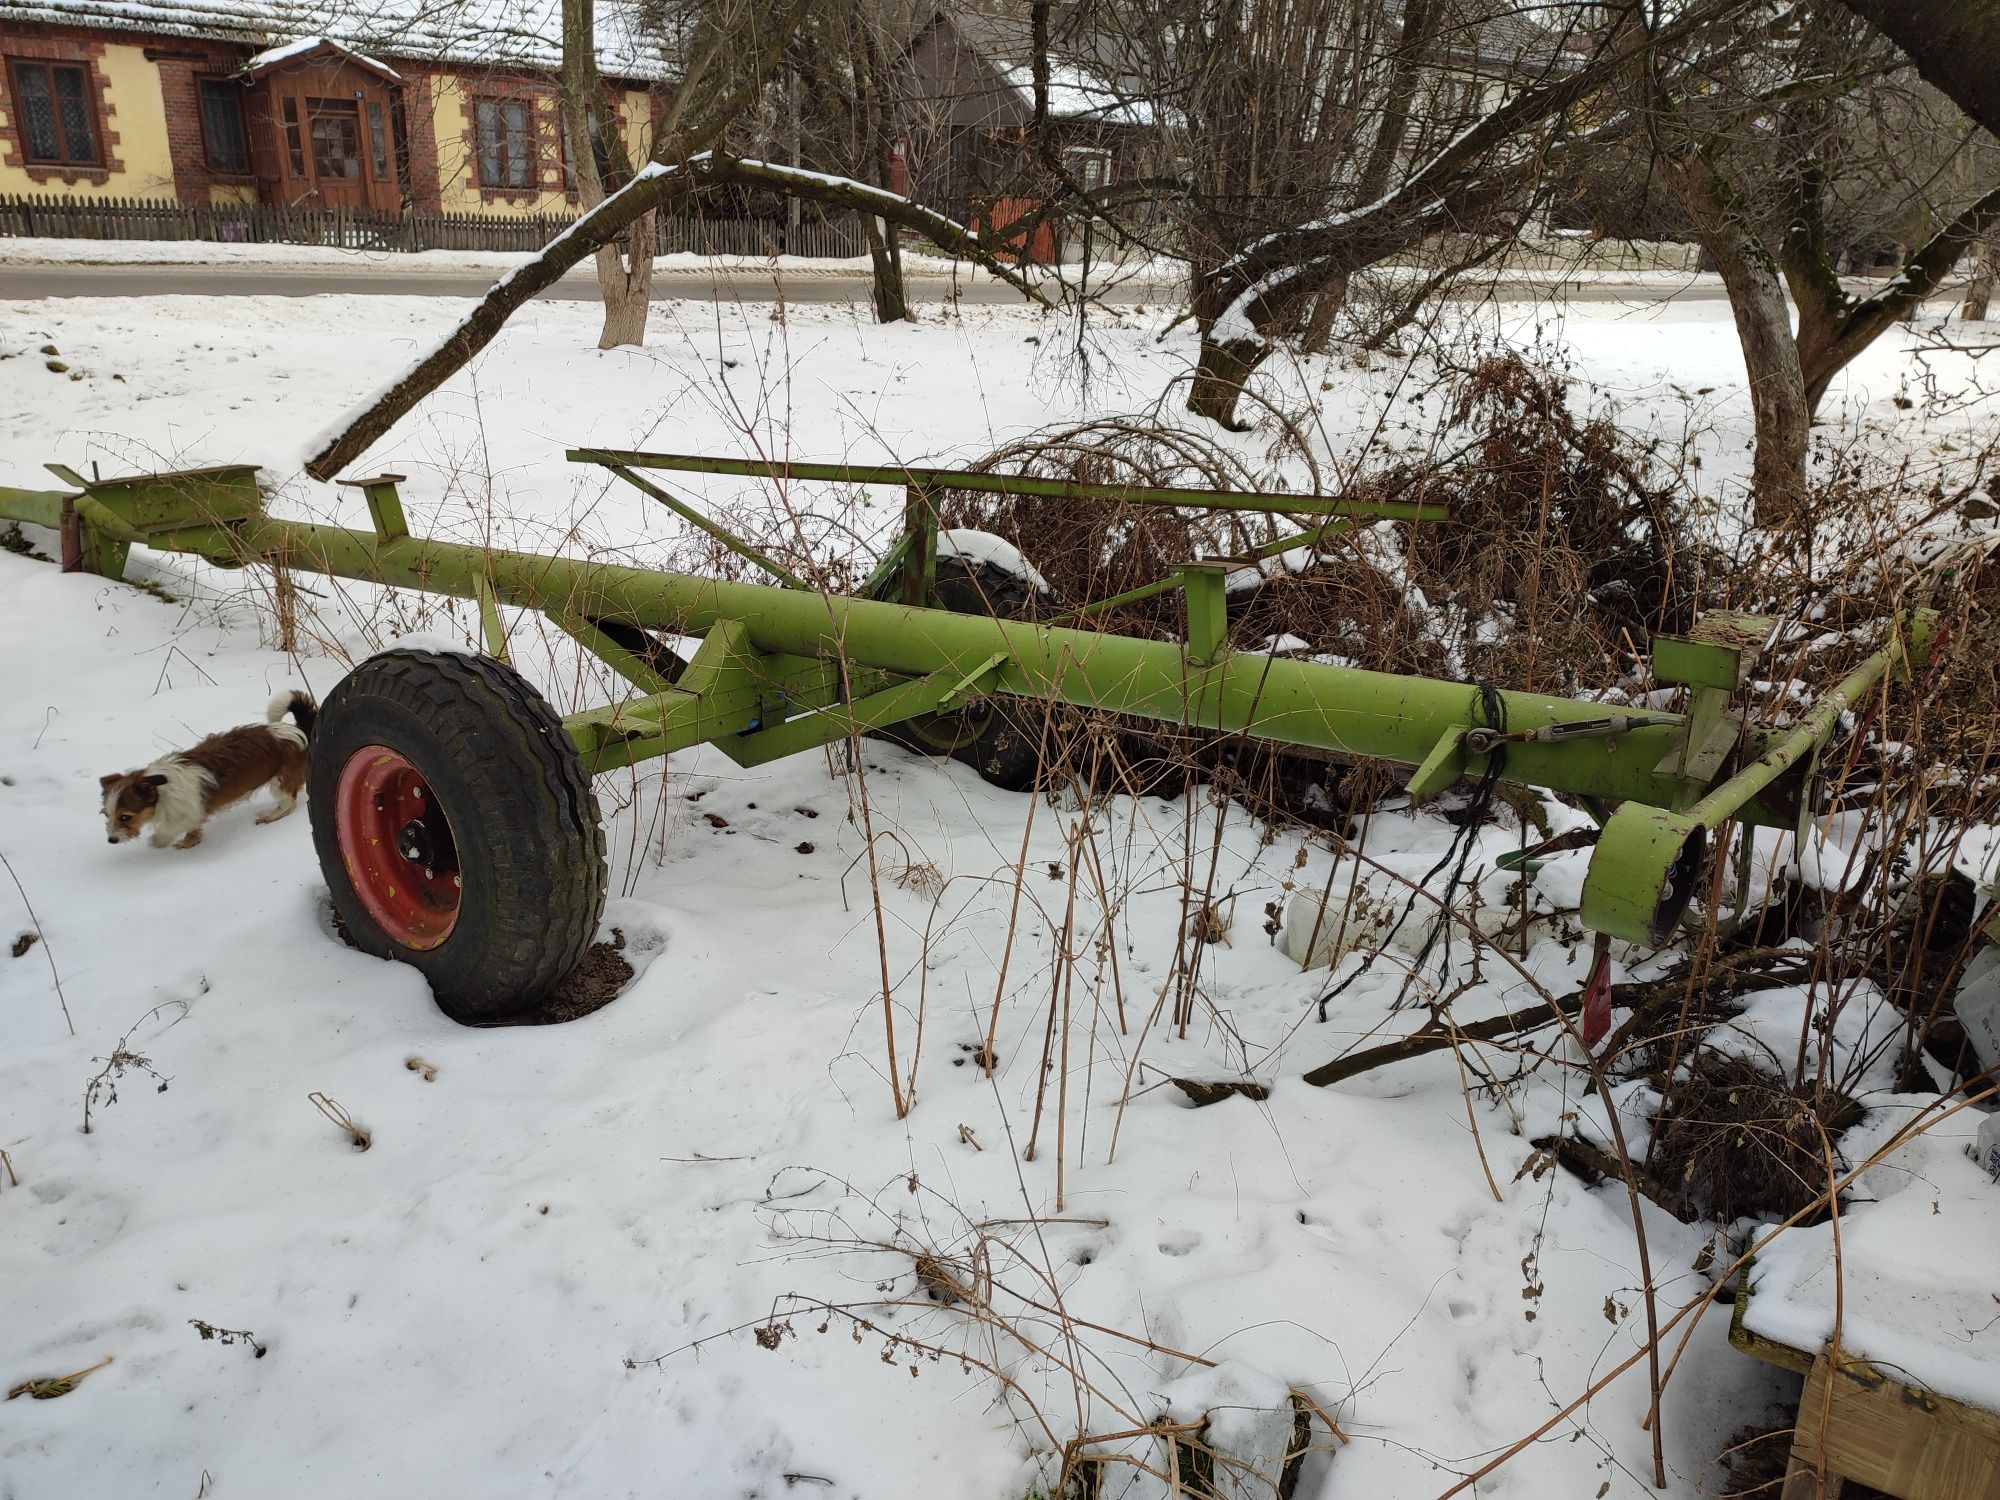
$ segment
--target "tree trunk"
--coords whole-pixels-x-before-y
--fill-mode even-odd
[[[560,79],[561,124],[568,148],[566,155],[582,207],[587,211],[605,201],[605,186],[597,161],[597,144],[601,138],[616,170],[629,178],[632,168],[621,141],[616,138],[616,121],[606,105],[596,65],[594,0],[563,0],[564,51]],[[599,349],[643,345],[649,311],[655,217],[649,213],[634,221],[618,239],[597,248],[595,262],[604,311]]]
[[[878,323],[915,320],[909,309],[903,280],[899,249],[893,229],[885,235],[883,222],[873,215],[863,214],[861,219],[872,266],[871,297],[874,314]]]
[[[1792,328],[1790,308],[1776,261],[1753,229],[1729,185],[1697,151],[1684,160],[1666,163],[1666,180],[1687,213],[1701,243],[1724,281],[1744,358],[1753,412],[1754,442],[1752,485],[1754,522],[1764,529],[1786,529],[1799,523],[1807,512],[1805,474],[1812,410]]]
[[[1337,316],[1346,303],[1350,279],[1344,271],[1335,271],[1318,291],[1301,340],[1302,352],[1309,355],[1324,354],[1330,343],[1332,329]]]
[[[1807,508],[1805,475],[1812,411],[1792,334],[1790,309],[1778,276],[1759,246],[1749,265],[1733,278],[1728,261],[1717,255],[1743,351],[1753,409],[1754,445],[1752,484],[1754,521],[1762,529],[1789,529],[1804,521]]]
[[[1986,320],[1995,282],[1996,261],[2000,261],[2000,231],[1990,231],[1980,242],[1974,275],[1968,287],[1961,309],[1962,321],[1981,322]]]
[[[650,285],[656,239],[656,216],[650,212],[635,220],[624,233],[622,250],[617,242],[601,247],[596,254],[596,268],[604,309],[604,321],[599,343],[600,350],[624,346],[643,346],[650,310]]]
[[[1247,377],[1269,356],[1269,343],[1235,340],[1221,343],[1205,332],[1201,339],[1199,359],[1186,404],[1188,412],[1211,419],[1229,431],[1246,432],[1251,425],[1240,420],[1235,413]]]

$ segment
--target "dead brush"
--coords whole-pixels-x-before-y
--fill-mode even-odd
[[[1705,1047],[1692,1053],[1677,1076],[1661,1084],[1663,1098],[1654,1133],[1652,1171],[1712,1218],[1727,1223],[1743,1217],[1782,1218],[1801,1211],[1825,1191],[1824,1143],[1858,1121],[1864,1111],[1852,1098],[1834,1088],[1793,1084],[1750,1059]]]
[[[1173,1420],[1156,1393],[1162,1381],[1216,1363],[1210,1357],[1074,1315],[1065,1304],[1066,1272],[1076,1263],[1052,1251],[1047,1238],[1066,1226],[1104,1228],[1107,1220],[1030,1214],[1023,1218],[970,1220],[952,1200],[911,1176],[897,1176],[872,1196],[825,1172],[789,1168],[766,1189],[774,1229],[800,1259],[840,1261],[846,1274],[874,1285],[872,1302],[835,1302],[802,1293],[784,1294],[766,1316],[650,1359],[627,1358],[627,1367],[664,1366],[710,1339],[749,1333],[760,1348],[777,1353],[808,1330],[823,1336],[838,1329],[856,1346],[873,1346],[880,1363],[920,1379],[931,1368],[951,1368],[992,1379],[1044,1471],[1044,1494],[1069,1497],[1109,1495],[1103,1483],[1114,1472],[1149,1478],[1167,1493],[1192,1497],[1288,1495],[1306,1455],[1321,1444],[1348,1441],[1333,1415],[1305,1392],[1291,1391],[1282,1475],[1274,1480],[1210,1443],[1205,1420]]]
[[[131,1048],[132,1037],[148,1022],[168,1011],[175,1012],[162,1031],[169,1029],[187,1016],[191,1006],[186,1000],[172,1000],[156,1006],[139,1018],[118,1041],[110,1055],[92,1059],[104,1065],[87,1083],[84,1096],[82,1133],[92,1133],[94,1110],[117,1102],[119,1084],[129,1070],[143,1074],[152,1080],[158,1093],[166,1093],[171,1079],[156,1069],[150,1058]]]
[[[1494,681],[1525,690],[1624,697],[1643,685],[1635,670],[1653,632],[1687,627],[1719,564],[1694,535],[1693,498],[1649,449],[1604,418],[1575,415],[1565,377],[1510,353],[1445,373],[1437,389],[1446,403],[1427,456],[1397,459],[1346,484],[1346,499],[1439,503],[1452,512],[1449,524],[1387,523],[1324,533],[1308,545],[1238,572],[1229,601],[1229,642],[1235,650],[1292,652],[1379,670]],[[1064,624],[1156,639],[1181,639],[1185,607],[1173,591],[1079,614],[1078,609],[1161,580],[1191,558],[1237,557],[1302,528],[1277,515],[1126,505],[1079,505],[1055,498],[943,492],[939,504],[944,523],[993,531],[1015,544],[1051,583]],[[1341,827],[1340,813],[1354,811],[1347,769],[1322,755],[1221,740],[1208,732],[1060,709],[1050,715],[1051,738],[1069,747],[1108,740],[1116,754],[1096,757],[1100,790],[1176,795],[1189,778],[1262,784],[1292,815]],[[982,472],[1081,482],[1271,490],[1271,480],[1210,439],[1177,430],[1108,420],[1020,439],[974,464]]]

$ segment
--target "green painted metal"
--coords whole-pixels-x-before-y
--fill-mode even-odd
[[[628,682],[647,695],[659,694],[671,688],[674,683],[642,655],[605,628],[601,623],[574,616],[557,609],[544,609],[545,616],[597,658],[603,661]]]
[[[1882,650],[1874,653],[1819,701],[1792,731],[1758,733],[1742,770],[1692,799],[1630,799],[1606,821],[1582,890],[1581,916],[1590,929],[1638,941],[1663,942],[1685,909],[1692,877],[1711,834],[1730,821],[1792,828],[1801,809],[1801,787],[1794,775],[1824,744],[1842,716],[1889,676],[1926,656],[1938,622],[1934,611],[1917,611]]]
[[[1226,575],[1230,565],[1215,561],[1186,563],[1178,570],[1185,598],[1187,657],[1191,664],[1207,667],[1219,662],[1227,652]]]
[[[73,491],[42,491],[0,486],[0,519],[31,524],[55,530],[60,529],[64,504],[73,498]]]
[[[151,542],[237,566],[252,561],[471,598],[480,573],[489,571],[499,601],[689,636],[705,635],[718,620],[742,620],[756,649],[822,660],[845,659],[902,676],[920,676],[952,666],[964,674],[1003,654],[993,690],[1406,763],[1420,759],[1445,733],[1481,723],[1477,692],[1463,684],[1231,652],[1209,667],[1191,665],[1181,645],[619,566],[417,539],[384,543],[368,532],[264,518],[229,527],[199,527],[156,535]],[[1629,733],[1583,748],[1537,741],[1508,746],[1509,779],[1585,794],[1668,805],[1682,788],[1677,778],[1656,768],[1675,748],[1681,716],[1635,712]],[[1544,725],[1601,721],[1602,709],[1541,694],[1503,693],[1509,726],[1529,732]]]
[[[659,502],[733,553],[744,558],[788,588],[805,589],[810,586],[745,540],[704,516],[698,511],[624,465],[606,465],[612,473]]]
[[[103,508],[106,526],[113,522],[139,535],[192,523],[224,524],[262,515],[263,506],[255,465],[233,465],[159,474],[122,477],[110,480],[88,479],[64,465],[52,464],[45,466]]]
[[[409,536],[408,527],[397,486],[406,478],[400,474],[387,473],[366,479],[341,481],[343,487],[361,489],[376,533],[384,541],[398,540]]]
[[[1658,942],[1680,913],[1707,835],[1725,822],[1792,826],[1813,757],[1845,711],[1926,646],[1932,622],[1921,617],[1784,733],[1746,727],[1727,709],[1721,659],[1709,651],[1683,654],[1701,713],[1622,711],[1531,693],[1500,692],[1504,733],[1493,729],[1471,685],[1227,650],[1223,562],[1186,567],[1188,642],[1147,640],[859,598],[411,538],[392,489],[371,500],[372,532],[277,520],[241,504],[244,469],[85,484],[90,530],[122,545],[126,536],[229,566],[257,563],[475,599],[492,630],[498,603],[541,610],[634,683],[640,695],[565,720],[589,767],[599,772],[708,742],[746,766],[998,692],[1420,767],[1411,790],[1433,790],[1502,756],[1504,779],[1624,804],[1608,819],[1585,881],[1583,919],[1598,932]],[[917,471],[787,464],[791,477],[905,484],[910,507],[929,512],[932,486],[1020,488],[1021,481]],[[626,465],[768,474],[774,466],[596,452],[574,455]],[[48,493],[0,490],[0,519],[50,516]],[[696,654],[672,675],[650,664],[667,651],[656,635],[702,638]],[[1727,779],[1710,743],[1722,733],[1745,768]],[[1230,496],[1237,508],[1294,506],[1295,497]],[[1155,503],[1212,503],[1204,492],[1154,491]],[[916,541],[902,555],[906,580],[925,563]],[[218,498],[202,490],[211,474],[226,492]]]
[[[1302,547],[1314,546],[1332,536],[1352,529],[1361,518],[1340,518],[1306,530],[1286,535],[1249,549],[1241,558],[1229,560],[1237,568]],[[1099,614],[1119,606],[1182,588],[1183,577],[1178,573],[1077,607],[1051,618],[1051,624],[1067,624]],[[1436,521],[1447,517],[1441,512],[1420,519]]]
[[[945,490],[1043,498],[1345,518],[1365,518],[1416,521],[1448,519],[1448,508],[1415,502],[1355,501],[1319,494],[1279,495],[1183,488],[1106,485],[1034,477],[975,473],[927,467],[894,467],[812,463],[785,460],[729,459],[620,450],[574,449],[567,452],[568,460],[607,466],[752,477],[780,482],[796,481],[913,486],[932,492]]]

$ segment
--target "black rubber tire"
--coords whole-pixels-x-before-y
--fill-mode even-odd
[[[395,649],[367,659],[341,680],[322,703],[310,748],[309,802],[315,847],[336,913],[350,941],[365,952],[410,963],[424,973],[442,1012],[465,1025],[533,1018],[594,942],[607,889],[606,845],[591,782],[557,713],[516,671],[489,657]],[[447,939],[427,951],[406,947],[375,924],[353,889],[339,846],[335,801],[342,768],[356,750],[382,745],[407,758],[426,779],[457,844],[462,887],[458,917]]]
[[[949,756],[971,766],[987,783],[1015,792],[1033,792],[1040,778],[1046,707],[1029,700],[995,696],[957,712],[927,715],[879,731],[880,736],[927,756]],[[937,606],[953,612],[1011,620],[1035,619],[1043,598],[1028,580],[986,563],[942,555],[936,562],[934,596]]]

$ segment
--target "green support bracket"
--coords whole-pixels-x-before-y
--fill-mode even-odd
[[[407,477],[401,474],[385,473],[368,479],[339,481],[343,487],[360,489],[365,499],[373,528],[379,540],[390,543],[406,539],[409,533],[398,487]]]
[[[901,602],[909,606],[920,607],[930,603],[935,596],[937,557],[938,517],[928,492],[920,485],[912,484],[905,488],[904,537],[908,547],[903,556]]]
[[[735,554],[742,557],[789,589],[808,590],[809,585],[747,541],[721,526],[624,465],[607,464],[611,472],[660,503]]]
[[[1447,731],[1421,760],[1405,785],[1405,790],[1414,803],[1421,804],[1430,800],[1465,775],[1468,758],[1466,743],[1467,728],[1459,727]]]
[[[604,628],[602,624],[557,608],[549,608],[544,611],[546,617],[588,651],[645,694],[656,695],[670,690],[675,684],[645,660],[639,653],[628,648]]]
[[[717,620],[710,629],[676,685],[635,700],[567,716],[564,722],[593,773],[614,769],[708,740],[734,759],[733,737],[755,728],[763,714],[767,683],[754,668],[760,657],[740,620]]]
[[[568,460],[607,467],[767,478],[774,482],[811,481],[959,490],[968,492],[1131,505],[1180,507],[1378,520],[1425,521],[1450,519],[1449,507],[1410,501],[1351,500],[1324,494],[1271,495],[1189,488],[1095,484],[1044,477],[976,472],[921,466],[875,466],[817,463],[787,459],[733,459],[624,450],[572,449],[565,454]]]
[[[901,576],[913,540],[906,531],[891,547],[856,591],[856,597],[875,599],[882,598],[890,580]]]
[[[131,545],[144,540],[144,534],[130,526],[90,494],[75,496],[73,508],[80,524],[80,535],[87,571],[109,579],[123,579]]]
[[[1767,617],[1732,611],[1716,611],[1702,617],[1686,636],[1658,635],[1652,641],[1654,678],[1658,681],[1690,688],[1685,730],[1677,747],[1659,766],[1661,773],[1679,777],[1685,787],[1676,804],[1690,806],[1714,780],[1740,742],[1745,721],[1732,708],[1735,696],[1751,677],[1759,654],[1771,635],[1776,622]]]
[[[511,665],[504,625],[498,610],[498,603],[491,580],[481,573],[475,576],[472,583],[488,654],[502,662]]]
[[[1669,809],[1628,799],[1605,824],[1583,886],[1581,912],[1585,926],[1621,939],[1658,945],[1664,942],[1688,905],[1709,837],[1727,822],[1755,810],[1768,825],[1788,806],[1795,815],[1811,803],[1810,766],[1838,725],[1841,715],[1879,688],[1888,675],[1906,670],[1909,659],[1926,653],[1936,628],[1937,613],[1921,609],[1879,650],[1820,698],[1796,728],[1766,740],[1757,756],[1735,774],[1685,805]],[[1767,799],[1765,794],[1781,777],[1789,777],[1785,798]],[[1705,691],[1722,692],[1721,686],[1707,685]]]
[[[932,709],[950,709],[962,706],[971,699],[987,696],[991,689],[991,681],[1010,658],[1007,652],[999,652],[952,684]]]
[[[885,688],[845,704],[838,704],[798,716],[744,736],[732,747],[724,747],[739,764],[751,767],[822,744],[831,743],[951,706],[963,685],[951,682],[957,674],[949,669]]]
[[[1226,576],[1238,563],[1219,560],[1207,560],[1183,564],[1178,571],[1186,602],[1187,640],[1187,659],[1192,665],[1209,666],[1219,663],[1227,653]]]

